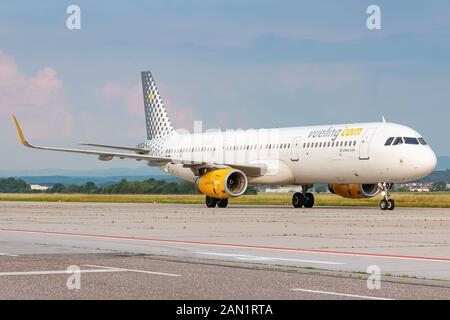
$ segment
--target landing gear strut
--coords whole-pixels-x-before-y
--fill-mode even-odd
[[[393,199],[390,199],[390,192],[389,192],[391,185],[387,183],[381,183],[380,185],[380,189],[384,198],[380,201],[380,209],[384,211],[385,210],[394,210],[395,206],[395,203]]]
[[[294,207],[296,208],[300,208],[304,206],[306,208],[312,208],[314,204],[314,195],[311,193],[307,192],[307,189],[311,186],[307,185],[302,185],[302,193],[298,192],[293,195],[292,202]]]
[[[207,196],[206,195],[205,202],[205,203],[208,208],[212,208],[216,207],[216,204],[219,208],[223,208],[227,207],[228,203],[228,199],[224,198],[224,199],[215,198]]]

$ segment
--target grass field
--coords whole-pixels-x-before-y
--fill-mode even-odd
[[[204,203],[204,195],[115,195],[61,194],[0,194],[0,201],[26,201],[49,202],[111,202],[134,203],[161,203],[200,204]],[[427,207],[450,208],[450,192],[445,193],[393,193],[391,198],[395,199],[397,206],[406,207]],[[291,206],[291,200],[292,194],[284,193],[262,193],[258,195],[246,195],[230,200],[230,204],[269,205],[282,205]],[[381,196],[379,196],[369,199],[361,199],[359,200],[347,199],[331,194],[315,194],[316,205],[321,206],[378,206]]]

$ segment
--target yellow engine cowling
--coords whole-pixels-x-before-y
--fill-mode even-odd
[[[328,185],[329,191],[337,195],[341,196],[345,198],[351,198],[355,199],[368,198],[373,197],[378,194],[379,190],[378,184],[332,184]]]
[[[225,168],[221,169],[216,169],[205,173],[196,180],[196,185],[199,191],[204,194],[213,198],[217,198],[221,199],[228,198],[237,197],[241,195],[246,191],[248,183],[247,177],[242,171],[231,168]]]

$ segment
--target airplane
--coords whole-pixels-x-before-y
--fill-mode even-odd
[[[80,143],[85,146],[110,149],[116,151],[47,147],[32,145],[25,138],[15,115],[13,119],[22,144],[29,148],[92,155],[97,155],[99,160],[108,161],[114,158],[146,161],[149,166],[158,166],[165,172],[185,180],[193,181],[200,192],[205,195],[206,207],[227,207],[228,199],[242,196],[250,185],[301,185],[301,192],[293,193],[292,204],[295,208],[312,208],[314,204],[314,194],[308,191],[316,184],[327,184],[330,192],[346,198],[360,199],[374,197],[381,192],[382,198],[379,204],[381,210],[393,210],[396,204],[389,194],[393,184],[417,180],[432,172],[436,165],[436,156],[420,133],[404,125],[387,122],[383,117],[383,122],[339,124],[315,126],[262,129],[236,130],[197,132],[191,133],[174,130],[151,72],[145,70],[141,75],[143,90],[147,140],[134,147],[88,143]]]

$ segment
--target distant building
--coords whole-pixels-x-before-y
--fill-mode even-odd
[[[393,191],[400,191],[421,192],[428,192],[432,191],[433,183],[429,182],[426,183],[422,182],[415,182],[413,183],[408,183],[394,184]]]
[[[45,191],[49,189],[49,187],[40,185],[32,184],[31,186],[30,184],[31,190]]]
[[[414,187],[410,189],[410,191],[415,192],[430,192],[430,189],[428,188],[422,188],[418,187],[414,188]]]

